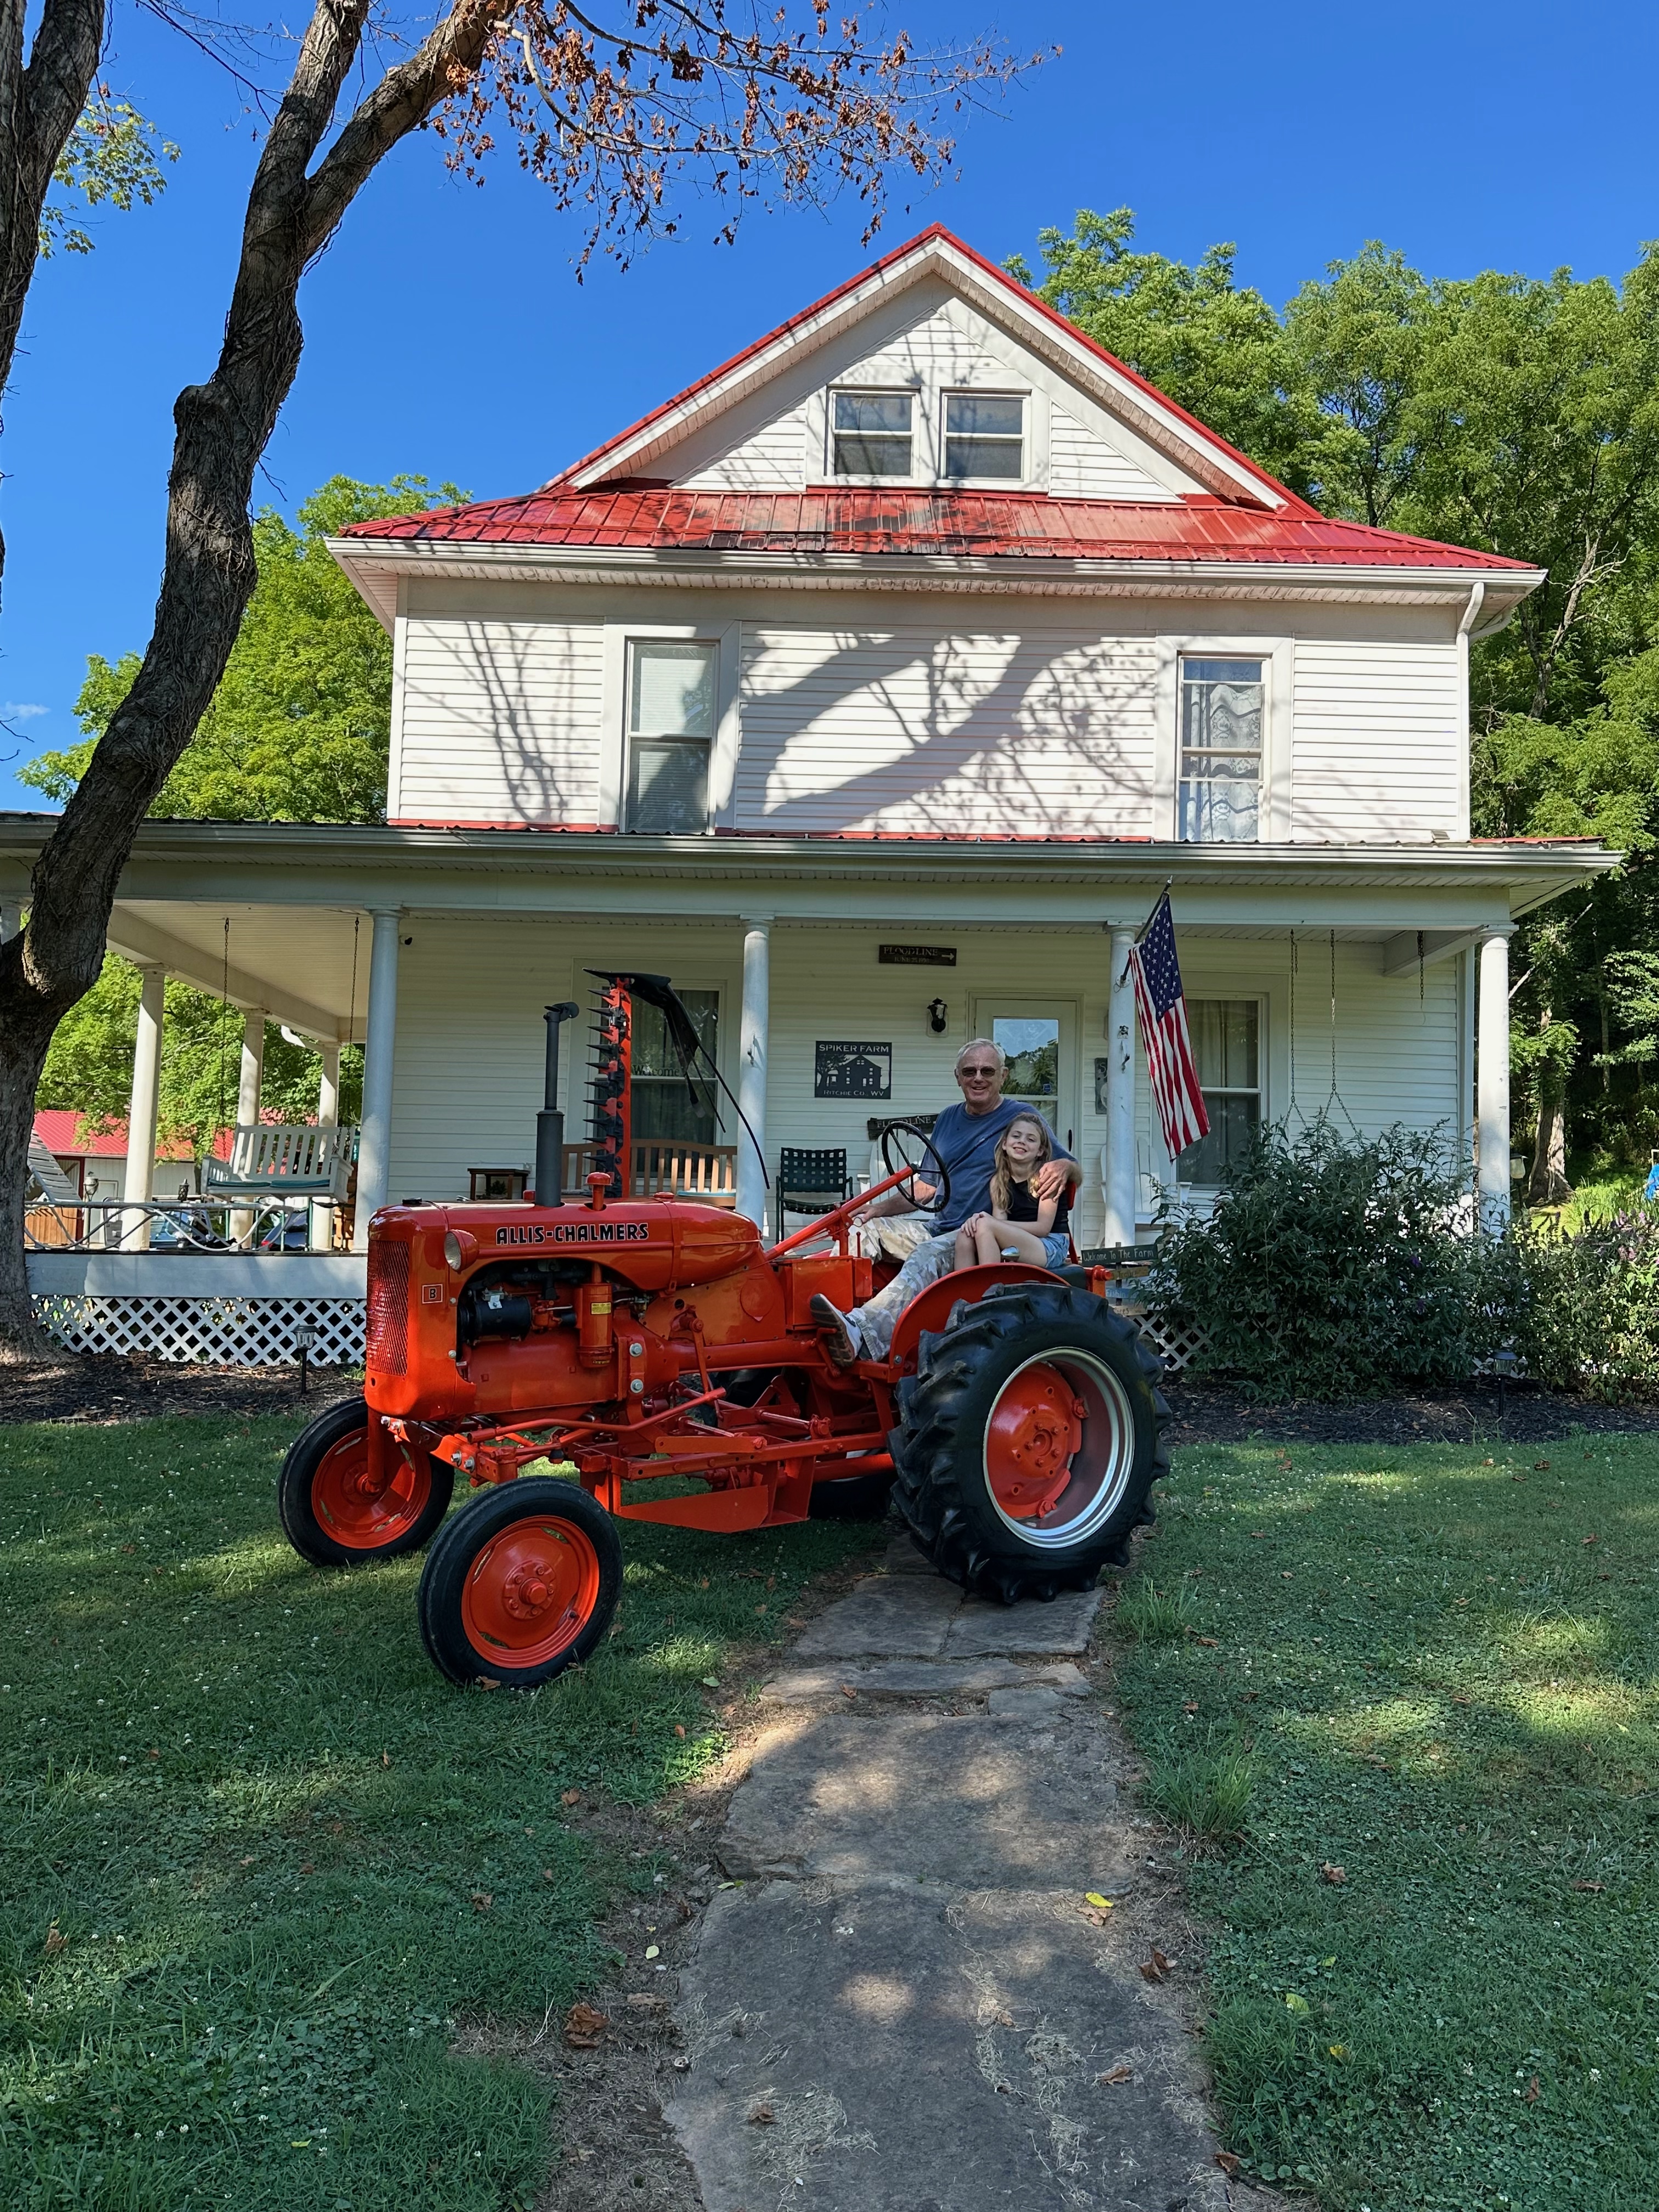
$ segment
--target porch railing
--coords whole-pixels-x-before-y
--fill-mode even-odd
[[[687,1140],[653,1139],[635,1141],[631,1195],[637,1198],[667,1194],[716,1206],[733,1208],[736,1202],[736,1145],[715,1145]],[[586,1176],[593,1170],[595,1148],[590,1144],[566,1145],[563,1172],[566,1194],[573,1199],[586,1194]]]
[[[301,1201],[291,1203],[193,1198],[166,1203],[117,1200],[80,1200],[72,1203],[43,1200],[27,1206],[25,1216],[26,1250],[105,1252],[145,1249],[159,1256],[170,1253],[207,1255],[235,1252],[273,1256],[331,1247],[326,1219],[336,1209]]]

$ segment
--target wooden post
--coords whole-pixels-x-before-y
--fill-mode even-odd
[[[165,969],[147,966],[141,970],[142,983],[130,1109],[124,1198],[136,1204],[147,1204],[152,1197],[159,1102],[160,1064],[165,1003]],[[150,1241],[150,1221],[148,1214],[124,1215],[121,1249],[131,1251],[148,1250]]]
[[[769,916],[746,917],[743,958],[743,995],[740,1027],[738,1102],[746,1127],[738,1127],[737,1212],[754,1221],[764,1234],[767,1196],[764,1163],[769,1012]]]
[[[354,1251],[367,1252],[370,1217],[386,1201],[389,1180],[389,1147],[395,1042],[400,918],[397,911],[379,910],[374,913],[362,1120],[353,1243]]]
[[[1135,1241],[1137,1185],[1135,1130],[1136,1053],[1136,1009],[1128,957],[1135,939],[1133,927],[1114,927],[1110,933],[1110,990],[1107,1028],[1108,1060],[1107,1139],[1103,1182],[1104,1224],[1103,1241],[1108,1245],[1133,1246]]]
[[[1477,1061],[1478,1176],[1479,1209],[1481,1226],[1488,1234],[1501,1235],[1510,1218],[1510,1066],[1508,942],[1511,931],[1507,927],[1483,930],[1479,941]]]
[[[331,1129],[338,1127],[340,1041],[324,1038],[319,1041],[321,1064],[317,1118],[319,1129]],[[331,1249],[335,1207],[333,1200],[316,1200],[311,1203],[308,1243],[312,1249],[325,1251]]]
[[[266,1012],[263,1006],[246,1009],[240,1055],[236,1122],[239,1128],[258,1125],[262,1089]],[[227,1231],[232,1244],[240,1249],[251,1242],[257,1216],[252,1207],[240,1205],[230,1212]]]

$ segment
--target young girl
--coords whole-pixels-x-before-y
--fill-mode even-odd
[[[1072,1199],[1068,1184],[1056,1196],[1039,1200],[1030,1185],[1040,1167],[1052,1157],[1052,1143],[1045,1124],[1035,1115],[1020,1115],[1008,1125],[997,1148],[990,1187],[992,1211],[971,1216],[957,1232],[954,1259],[957,1269],[975,1264],[998,1264],[1008,1256],[1051,1268],[1067,1264],[1071,1255],[1066,1227]]]

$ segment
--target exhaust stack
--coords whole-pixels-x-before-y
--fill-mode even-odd
[[[537,1115],[534,1186],[535,1202],[539,1206],[558,1206],[563,1203],[563,1115],[558,1106],[559,1030],[563,1023],[578,1016],[580,1008],[574,1002],[561,1002],[545,1008],[546,1048],[544,1107]]]

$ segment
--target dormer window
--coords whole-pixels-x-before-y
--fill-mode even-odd
[[[1019,395],[953,392],[945,395],[944,475],[949,478],[993,479],[1018,482],[1024,479],[1024,400]]]
[[[907,478],[912,477],[913,394],[904,392],[837,391],[831,395],[832,470],[836,477]]]

